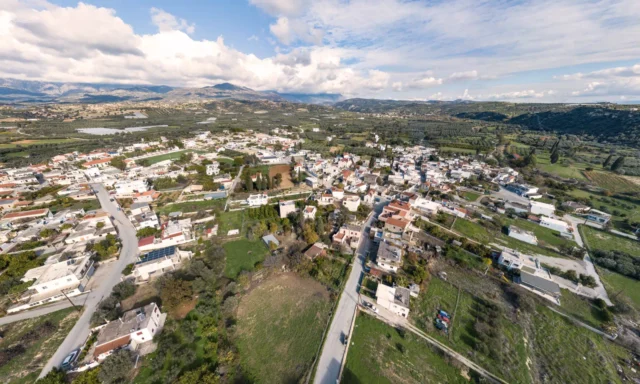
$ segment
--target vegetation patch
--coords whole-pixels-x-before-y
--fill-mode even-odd
[[[260,239],[253,241],[245,239],[228,242],[223,245],[227,256],[224,276],[231,278],[236,278],[239,273],[244,270],[249,271],[253,270],[256,263],[263,261],[268,252],[267,248],[263,241]]]
[[[640,185],[624,177],[615,174],[596,171],[583,172],[586,177],[600,187],[614,193],[621,192],[640,192]]]
[[[623,252],[635,257],[640,258],[640,242],[596,229],[592,227],[581,225],[580,230],[584,238],[585,243],[590,250],[613,251]]]
[[[318,282],[292,274],[281,274],[264,282],[245,295],[241,300],[238,309],[237,344],[242,365],[255,382],[266,383],[290,383],[301,382],[309,372],[315,356],[322,341],[322,335],[329,316],[330,302],[327,290]]]
[[[350,346],[342,381],[348,383],[469,383],[468,379],[462,376],[461,372],[465,371],[459,363],[434,348],[414,334],[394,328],[366,314],[359,314],[356,320],[353,334],[351,340],[354,345]]]
[[[73,308],[69,308],[31,319],[21,321],[0,327],[0,333],[2,337],[0,341],[0,376],[3,382],[20,383],[33,383],[44,366],[57,349],[74,325],[79,315]]]

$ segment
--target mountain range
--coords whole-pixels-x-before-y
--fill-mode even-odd
[[[68,83],[35,81],[11,79],[0,79],[0,104],[49,103],[92,103],[130,101],[146,101],[161,100],[181,102],[193,100],[218,100],[229,99],[254,101],[265,100],[280,102],[308,103],[313,104],[332,104],[343,99],[342,95],[325,93],[312,94],[302,93],[282,93],[275,91],[258,91],[248,88],[228,83],[224,83],[197,88],[145,85],[110,84],[106,83]]]

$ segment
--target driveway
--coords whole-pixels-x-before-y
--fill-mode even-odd
[[[102,276],[101,282],[85,297],[83,313],[65,339],[43,369],[39,378],[44,376],[55,367],[59,366],[64,358],[73,350],[82,346],[89,335],[90,329],[90,320],[99,302],[105,297],[109,296],[113,287],[121,281],[121,271],[129,264],[134,262],[138,251],[136,233],[135,229],[126,216],[122,211],[118,211],[115,203],[110,201],[110,196],[101,184],[91,184],[97,192],[98,198],[103,209],[114,217],[114,224],[118,230],[118,236],[122,242],[122,247],[119,259],[100,267],[106,269],[101,272]]]
[[[520,203],[528,206],[530,202],[529,198],[524,197],[500,187],[500,191],[497,192],[493,191],[491,193],[492,196],[496,198],[501,198],[506,201]]]
[[[366,252],[370,244],[369,234],[364,232],[366,227],[371,227],[375,215],[373,211],[362,227],[361,232],[362,235],[353,264],[352,269],[339,300],[332,322],[326,336],[320,357],[318,361],[314,383],[319,384],[334,384],[338,382],[342,365],[346,350],[343,339],[346,335],[350,335],[353,322],[355,317],[359,294],[358,291],[362,276]],[[373,210],[380,212],[384,204],[380,204]]]

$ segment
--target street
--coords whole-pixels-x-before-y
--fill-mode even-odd
[[[118,261],[106,264],[100,268],[108,268],[99,286],[95,287],[86,297],[84,304],[84,311],[70,332],[55,353],[47,363],[40,374],[39,378],[43,377],[55,367],[59,366],[67,355],[73,350],[82,346],[89,334],[91,317],[100,301],[111,294],[113,286],[120,282],[121,274],[126,265],[134,262],[138,252],[136,230],[122,211],[118,211],[115,203],[110,201],[110,196],[101,184],[92,184],[93,189],[97,191],[97,196],[103,209],[115,218],[114,223],[118,230],[122,246]]]
[[[343,343],[343,338],[347,336],[351,333],[351,329],[358,303],[358,290],[362,276],[366,253],[370,243],[368,233],[365,233],[365,228],[370,227],[374,221],[375,212],[379,212],[384,204],[379,204],[374,210],[362,227],[362,234],[361,241],[357,249],[356,256],[353,263],[352,269],[339,300],[334,316],[325,340],[317,366],[314,383],[319,384],[335,384],[339,378],[346,347]]]

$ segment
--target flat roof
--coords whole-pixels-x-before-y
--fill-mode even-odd
[[[560,288],[558,284],[550,280],[548,280],[530,273],[524,270],[525,269],[521,270],[520,277],[521,283],[552,294],[557,295],[561,294]]]

